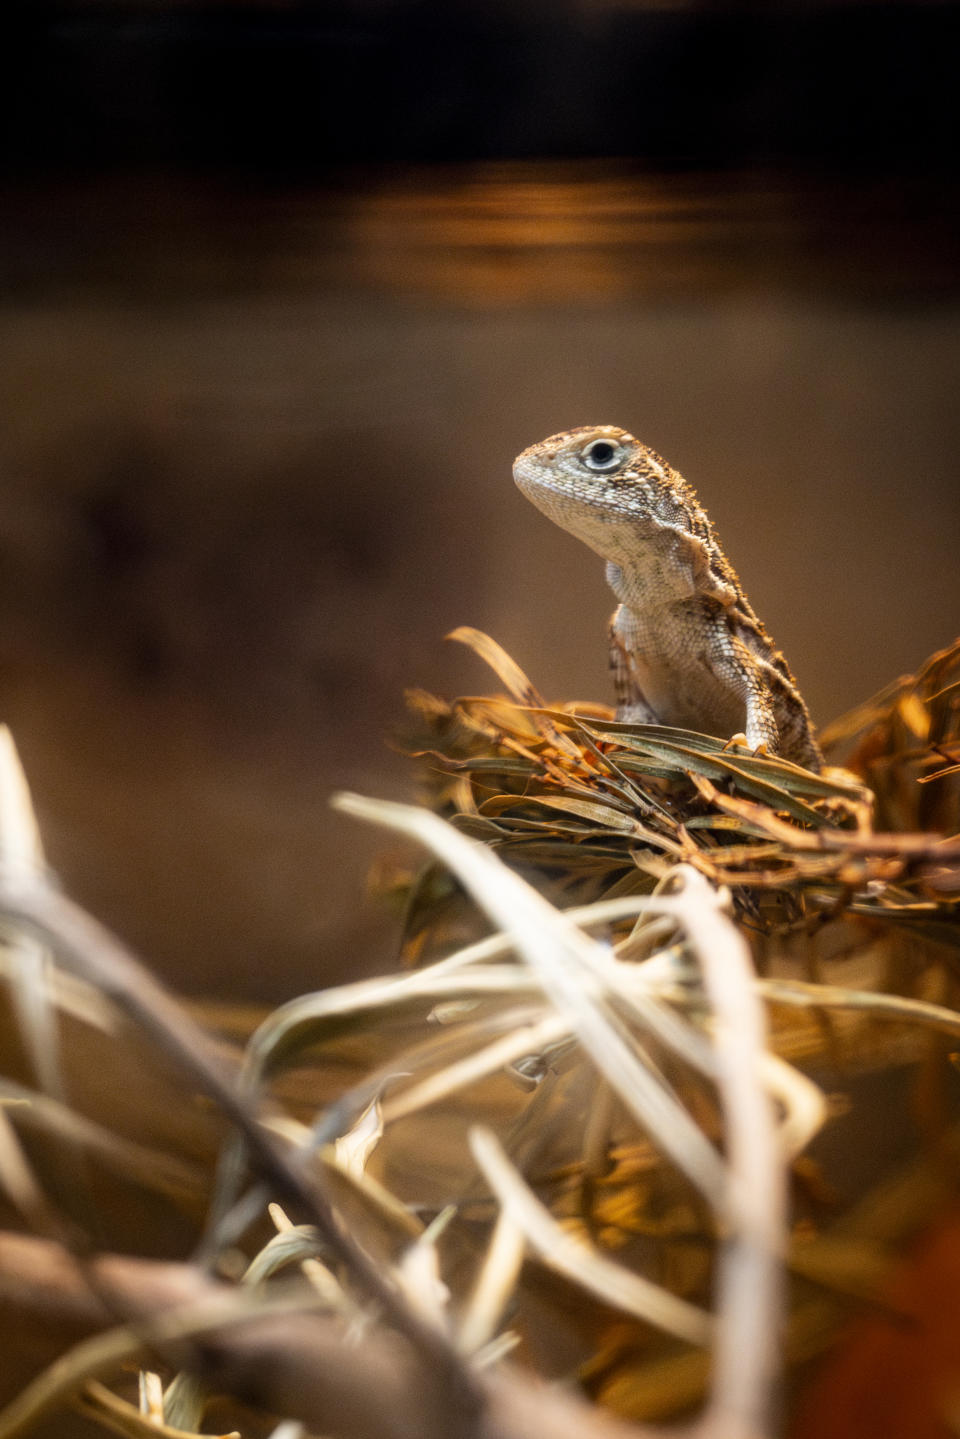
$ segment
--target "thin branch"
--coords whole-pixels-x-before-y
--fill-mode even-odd
[[[302,1422],[312,1432],[329,1434],[335,1439],[447,1439],[464,1434],[410,1356],[388,1333],[369,1332],[359,1346],[344,1343],[342,1325],[320,1314],[270,1311],[262,1297],[246,1305],[241,1322],[236,1290],[204,1278],[194,1267],[104,1255],[96,1260],[101,1279],[144,1324],[184,1335],[194,1315],[193,1333],[200,1332],[203,1313],[210,1317],[204,1336],[186,1349],[184,1357],[212,1389]],[[79,1341],[110,1317],[87,1287],[83,1271],[60,1246],[43,1239],[0,1233],[0,1301],[57,1326],[48,1339],[51,1350],[60,1350],[66,1321]],[[548,1433],[552,1439],[644,1439],[651,1431],[629,1426],[591,1408],[568,1393],[554,1391],[504,1367],[476,1378],[486,1404],[476,1420],[476,1439],[526,1439]],[[19,1427],[10,1425],[10,1407],[0,1418],[0,1431],[6,1439],[25,1433],[41,1412],[21,1413]],[[235,1322],[225,1322],[232,1305]]]
[[[465,1424],[477,1410],[478,1394],[468,1369],[445,1336],[415,1315],[368,1255],[342,1225],[325,1195],[288,1159],[239,1094],[205,1034],[147,970],[105,927],[60,893],[42,876],[35,877],[0,867],[0,914],[40,936],[67,967],[91,981],[167,1053],[200,1089],[212,1096],[243,1137],[254,1163],[276,1188],[276,1197],[295,1203],[317,1227],[369,1297],[374,1299],[425,1360],[425,1374],[447,1393],[451,1422]]]

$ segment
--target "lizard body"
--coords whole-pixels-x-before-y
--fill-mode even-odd
[[[521,491],[553,521],[586,543],[607,562],[607,580],[619,602],[611,623],[611,663],[620,719],[689,728],[726,737],[743,732],[748,744],[819,771],[823,763],[809,714],[788,666],[755,613],[693,489],[661,457],[626,432],[613,426],[592,426],[563,432],[525,450],[514,463],[514,478]]]

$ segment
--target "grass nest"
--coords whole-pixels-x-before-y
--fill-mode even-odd
[[[508,693],[451,702],[414,692],[406,748],[416,759],[426,801],[417,807],[339,795],[336,807],[426,847],[428,864],[392,877],[403,908],[406,971],[300,996],[267,1016],[179,1003],[105,930],[71,903],[46,874],[25,782],[9,738],[0,750],[0,903],[7,996],[0,1103],[0,1292],[11,1315],[0,1439],[25,1434],[65,1408],[124,1435],[319,1432],[355,1439],[461,1434],[516,1439],[533,1431],[612,1439],[669,1419],[696,1424],[699,1439],[758,1439],[790,1419],[794,1434],[842,1432],[844,1353],[836,1338],[846,1325],[950,1324],[904,1298],[903,1245],[923,1232],[947,1243],[960,1148],[955,1089],[960,873],[960,645],[940,654],[822,735],[836,766],[819,773],[697,733],[617,722],[602,706],[548,705],[500,647],[474,630],[455,632],[493,666]],[[875,1413],[892,1360],[859,1393]],[[941,1394],[927,1371],[910,1422]]]
[[[960,827],[960,764],[957,759],[960,659],[956,645],[823,732],[827,753],[844,752],[847,766],[815,774],[791,762],[686,730],[617,722],[606,706],[548,706],[527,677],[492,639],[475,630],[459,629],[451,637],[471,646],[497,672],[509,695],[444,701],[419,690],[407,695],[413,722],[404,743],[407,751],[426,763],[425,802],[561,901],[584,903],[596,898],[652,892],[677,863],[689,864],[715,885],[729,887],[739,923],[760,936],[782,935],[843,913],[854,913],[957,944],[956,902],[960,897],[960,850],[953,836]],[[405,936],[410,959],[422,937],[437,943],[436,875],[429,871],[412,891]]]

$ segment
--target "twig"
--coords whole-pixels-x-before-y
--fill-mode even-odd
[[[422,1368],[384,1331],[368,1333],[361,1345],[346,1346],[341,1325],[325,1316],[300,1312],[272,1312],[261,1296],[249,1304],[240,1323],[236,1291],[205,1278],[194,1267],[105,1255],[96,1260],[103,1281],[142,1321],[183,1335],[193,1314],[196,1333],[204,1310],[211,1322],[200,1344],[190,1347],[185,1357],[212,1387],[268,1410],[303,1422],[311,1432],[331,1434],[336,1439],[448,1439],[461,1433],[431,1386],[424,1385]],[[650,1431],[628,1426],[587,1406],[568,1393],[559,1393],[501,1367],[476,1379],[486,1403],[476,1422],[476,1439],[524,1439],[548,1433],[552,1439],[643,1439]],[[59,1321],[48,1342],[55,1347],[68,1321],[77,1340],[93,1331],[108,1317],[87,1287],[81,1270],[60,1246],[45,1240],[0,1233],[0,1299],[48,1322]],[[12,1439],[41,1415],[37,1409],[20,1417],[20,1428],[0,1427],[4,1439]],[[213,1324],[217,1305],[221,1307],[220,1327]],[[224,1325],[232,1305],[234,1322]]]
[[[478,1393],[467,1367],[443,1334],[416,1316],[366,1253],[342,1225],[325,1195],[293,1166],[238,1093],[203,1032],[148,971],[106,928],[53,888],[43,876],[34,877],[0,867],[0,914],[38,934],[68,967],[97,985],[121,1011],[138,1023],[202,1090],[210,1094],[243,1136],[254,1162],[276,1188],[277,1196],[298,1205],[322,1233],[353,1276],[425,1360],[425,1374],[446,1393],[451,1424],[466,1424],[477,1409]]]

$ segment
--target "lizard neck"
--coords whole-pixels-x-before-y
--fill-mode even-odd
[[[700,598],[703,586],[693,571],[689,557],[683,552],[678,554],[675,533],[669,532],[644,541],[641,561],[607,559],[606,580],[617,599],[631,610],[645,614],[658,613]]]

